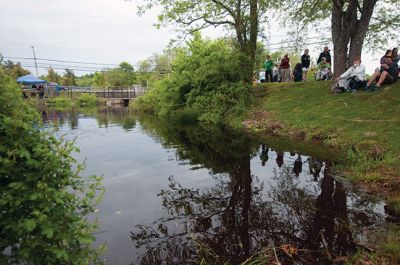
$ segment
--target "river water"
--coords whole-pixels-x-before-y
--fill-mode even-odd
[[[43,110],[42,115],[46,128],[69,140],[75,140],[81,152],[74,154],[78,161],[87,163],[84,175],[104,175],[105,195],[96,212],[100,225],[96,238],[96,246],[106,242],[107,250],[104,257],[107,264],[199,264],[202,259],[210,264],[221,264],[227,260],[231,264],[239,264],[260,251],[273,260],[278,259],[285,264],[330,264],[336,257],[345,256],[353,252],[356,246],[366,243],[367,233],[385,222],[384,203],[373,200],[346,182],[335,177],[331,166],[340,159],[336,153],[311,144],[301,144],[274,138],[258,138],[239,131],[213,126],[184,126],[160,121],[150,116],[137,116],[126,108],[105,108],[88,110]]]

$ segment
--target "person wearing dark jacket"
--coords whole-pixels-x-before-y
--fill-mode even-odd
[[[306,81],[307,77],[307,72],[309,71],[310,65],[310,58],[309,51],[310,50],[306,49],[301,57],[302,76],[302,80],[305,81]]]
[[[329,48],[326,46],[325,48],[324,46],[324,51],[320,54],[318,59],[317,62],[318,63],[320,63],[321,62],[323,57],[327,58],[326,59],[326,62],[332,65],[331,56]]]
[[[295,83],[296,82],[301,82],[302,80],[303,70],[302,72],[302,67],[301,63],[297,63],[295,67],[293,73]]]

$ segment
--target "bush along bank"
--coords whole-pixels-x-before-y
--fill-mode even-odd
[[[75,106],[80,107],[87,107],[99,105],[105,105],[105,100],[100,98],[98,98],[94,95],[90,94],[79,94],[76,98],[72,98],[64,96],[62,96],[51,98],[46,99],[45,104],[49,106],[52,106],[60,108],[66,108]]]
[[[398,224],[400,220],[400,89],[400,82],[382,88],[380,91],[339,94],[334,95],[330,93],[331,82],[323,82],[311,81],[299,83],[285,83],[261,84],[253,89],[257,97],[242,122],[243,126],[256,133],[288,137],[296,140],[324,145],[337,151],[342,158],[342,162],[335,166],[338,173],[367,189],[376,196],[382,196],[388,201],[385,210],[389,215],[387,219]],[[395,226],[387,228],[386,232],[377,232],[376,242],[378,242],[378,255],[389,257],[389,264],[395,264],[400,258],[400,230]]]
[[[240,57],[232,43],[225,39],[213,40],[202,39],[198,34],[193,36],[193,40],[187,43],[187,46],[176,51],[175,59],[172,63],[172,72],[169,77],[162,80],[143,96],[137,99],[133,104],[133,108],[141,112],[146,112],[153,113],[162,118],[174,119],[180,122],[195,122],[226,123],[232,122],[232,120],[239,122],[241,117],[249,106],[251,101],[251,87],[247,86],[242,82],[243,78],[240,74]]]

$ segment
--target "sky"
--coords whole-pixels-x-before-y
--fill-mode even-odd
[[[176,38],[177,34],[172,27],[157,29],[152,25],[156,22],[159,10],[155,9],[150,11],[143,16],[137,16],[137,7],[141,2],[137,0],[128,1],[124,0],[0,0],[0,53],[6,58],[21,62],[23,66],[33,66],[33,59],[15,59],[15,57],[29,58],[33,57],[31,46],[34,46],[37,58],[52,59],[79,62],[88,62],[96,64],[84,64],[72,63],[76,68],[88,70],[75,73],[81,75],[99,68],[118,64],[122,61],[127,61],[135,66],[139,61],[147,58],[156,53],[161,53],[167,46],[172,38]],[[273,21],[268,27],[270,29],[271,43],[281,42],[285,37],[285,28]],[[60,68],[65,68],[65,63],[46,61],[39,61],[39,75],[47,73],[47,67]],[[377,55],[365,54],[364,59],[368,71],[372,71],[376,66]],[[221,29],[204,31],[205,35],[214,38],[225,34]],[[310,47],[312,56],[316,59],[318,57],[319,47]],[[34,73],[34,67],[26,67]]]

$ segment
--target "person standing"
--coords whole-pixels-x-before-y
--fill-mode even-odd
[[[264,66],[265,72],[265,79],[267,83],[270,79],[270,82],[273,82],[273,77],[272,73],[273,67],[273,63],[270,57],[270,55],[267,55],[266,59],[263,66]]]
[[[318,65],[322,60],[322,58],[325,58],[326,59],[326,63],[328,63],[332,65],[331,56],[329,48],[326,45],[324,48],[324,51],[320,54],[318,59],[317,61]]]
[[[310,50],[306,49],[301,57],[302,76],[302,80],[305,81],[307,80],[307,74],[310,68],[310,58],[309,51]]]
[[[279,70],[279,66],[278,64],[274,64],[276,65],[274,66],[272,71],[273,75],[273,82],[278,82],[280,79],[279,72],[278,68]]]
[[[288,56],[288,54],[285,54],[281,61],[280,68],[281,83],[282,82],[289,82],[290,80],[290,60]]]

